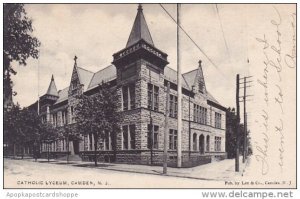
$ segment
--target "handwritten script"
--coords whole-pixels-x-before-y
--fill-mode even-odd
[[[263,103],[261,111],[261,120],[257,121],[262,128],[260,133],[261,143],[255,142],[255,148],[257,151],[255,158],[261,165],[261,174],[266,175],[269,171],[269,155],[277,153],[277,166],[282,171],[284,168],[285,142],[284,127],[284,122],[283,117],[285,109],[284,108],[284,103],[285,99],[283,85],[284,80],[283,71],[286,70],[295,68],[296,60],[296,37],[295,24],[296,16],[294,12],[290,15],[291,22],[290,26],[293,32],[291,40],[292,45],[287,53],[283,52],[282,33],[283,28],[282,25],[283,22],[281,14],[277,8],[273,6],[274,14],[270,19],[270,24],[272,28],[268,33],[263,33],[263,36],[255,38],[263,53],[263,59],[261,63],[262,69],[261,75],[257,79],[258,86],[263,89]],[[277,151],[269,151],[270,138],[275,139],[275,143],[279,143]],[[277,114],[271,114],[270,111],[271,111]],[[268,122],[272,119],[272,123]]]

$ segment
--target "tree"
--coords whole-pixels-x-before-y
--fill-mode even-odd
[[[237,118],[235,114],[235,109],[230,107],[227,109],[226,116],[226,151],[229,159],[230,158],[234,158],[236,155],[236,126]],[[238,124],[240,140],[243,140],[244,138],[244,125],[242,124]],[[240,142],[240,147],[239,145],[240,151],[242,151],[243,147],[243,142]]]
[[[109,83],[102,83],[99,87],[97,94],[91,96],[81,95],[78,98],[78,102],[75,107],[75,113],[76,127],[77,131],[83,134],[87,135],[92,134],[95,140],[94,145],[95,150],[94,154],[94,158],[95,166],[97,166],[97,157],[98,145],[99,139],[103,139],[105,135],[105,132],[110,132],[112,136],[112,141],[113,149],[116,155],[116,135],[119,130],[119,126],[120,116],[117,110],[117,98],[118,100],[116,89],[110,87]]]
[[[78,134],[77,132],[76,134],[76,130],[74,125],[72,124],[65,124],[64,126],[60,127],[59,132],[60,134],[60,138],[62,138],[66,140],[67,142],[67,163],[69,163],[69,149],[70,141],[80,140],[80,138]]]
[[[50,160],[50,150],[49,145],[53,143],[58,137],[58,134],[56,130],[53,126],[53,125],[47,122],[43,123],[44,122],[40,122],[39,129],[39,140],[40,144],[42,143],[47,144],[47,155],[48,163]]]
[[[15,157],[17,148],[21,151],[21,155],[23,159],[24,154],[24,150],[25,146],[31,148],[34,144],[39,138],[39,127],[40,119],[36,112],[27,108],[21,109],[18,105],[14,105],[11,109],[4,112],[4,139],[6,144],[14,147],[12,150]]]
[[[4,133],[3,140],[4,138],[4,143],[6,150],[6,155],[11,155],[11,152],[13,156],[15,159],[16,153],[16,146],[19,140],[17,123],[21,110],[20,106],[17,104],[18,105],[13,105],[11,109],[9,110],[5,110],[4,113],[4,122],[3,127]]]
[[[26,60],[30,57],[37,59],[39,55],[38,47],[40,46],[39,40],[31,34],[33,31],[32,20],[28,18],[23,4],[12,4],[5,3],[3,6],[3,19],[4,25],[3,29],[4,33],[3,38],[3,59],[4,63],[3,67],[4,83],[3,87],[4,91],[4,106],[11,100],[12,92],[12,87],[11,74],[15,75],[16,71],[12,67],[11,63],[14,61],[18,62],[21,65],[27,65]]]

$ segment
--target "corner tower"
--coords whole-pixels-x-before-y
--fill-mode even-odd
[[[136,17],[129,37],[125,48],[118,52],[113,55],[113,64],[119,69],[124,69],[124,67],[142,59],[156,66],[159,70],[163,72],[164,67],[168,64],[167,57],[168,55],[155,47],[148,27],[143,13],[143,7],[139,4]]]
[[[145,18],[141,4],[139,4],[134,22],[128,39],[125,48],[113,54],[113,64],[115,65],[117,73],[117,80],[116,78],[117,89],[120,105],[120,111],[122,111],[122,127],[124,129],[125,134],[118,136],[122,138],[117,142],[117,148],[122,150],[127,149],[150,150],[149,143],[148,127],[150,123],[150,115],[159,114],[163,117],[164,107],[164,101],[162,100],[164,95],[164,72],[165,66],[169,63],[167,59],[167,54],[155,47],[147,24]],[[159,115],[153,121],[156,130],[160,122],[162,121]],[[126,129],[130,129],[135,129],[131,131],[134,136],[128,137]],[[139,159],[144,155],[140,150],[135,159]],[[127,141],[131,139],[134,138],[135,140],[133,145]],[[159,100],[159,93],[161,93],[161,100]]]

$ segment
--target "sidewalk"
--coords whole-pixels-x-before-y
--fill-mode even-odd
[[[242,155],[240,158],[240,172],[235,172],[235,159],[227,159],[220,161],[218,161],[203,165],[191,168],[173,168],[167,167],[167,176],[178,177],[203,180],[219,181],[232,180],[236,178],[240,178],[244,171],[247,164],[242,164]],[[85,167],[97,169],[111,170],[114,171],[136,173],[156,175],[163,175],[163,167],[161,166],[137,165],[123,164],[110,163],[106,163],[98,162],[98,166],[96,168],[93,162],[71,161],[67,164],[65,160],[55,160],[51,159],[49,164],[55,164],[68,166],[81,167]],[[48,163],[47,159],[38,159],[37,163]],[[34,159],[23,159],[26,161],[34,161]]]

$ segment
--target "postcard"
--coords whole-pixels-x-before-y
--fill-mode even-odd
[[[3,3],[3,10],[3,89],[3,167],[4,189],[77,188],[109,189],[114,188],[216,188],[235,189],[258,188],[279,188],[296,189],[296,52],[297,46],[296,39],[296,4],[131,4],[13,4]]]

